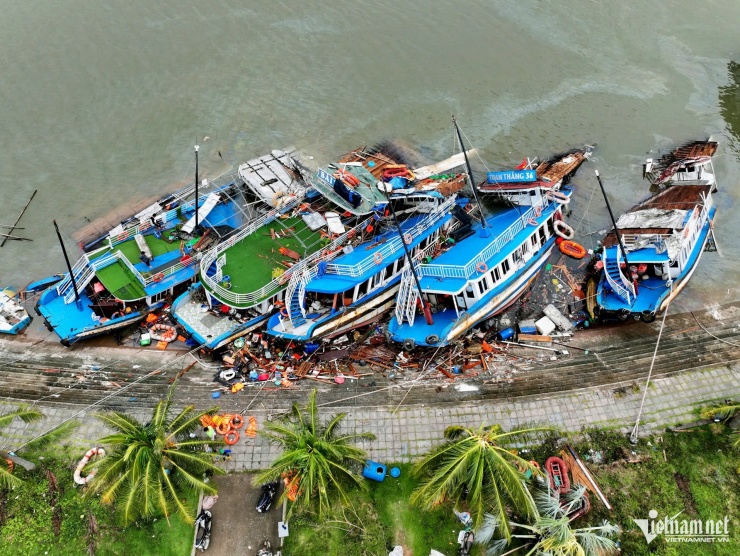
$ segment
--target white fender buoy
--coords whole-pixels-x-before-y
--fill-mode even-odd
[[[76,484],[81,485],[85,485],[95,477],[95,470],[91,471],[85,478],[81,476],[82,469],[87,465],[90,459],[96,456],[103,457],[105,456],[105,450],[101,447],[94,447],[87,451],[84,456],[76,466],[73,477]]]
[[[556,235],[566,240],[569,240],[573,238],[575,234],[574,229],[561,220],[554,220],[553,225],[554,231]]]

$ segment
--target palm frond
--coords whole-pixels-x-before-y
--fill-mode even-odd
[[[79,422],[75,420],[64,422],[56,428],[23,445],[23,451],[30,451],[39,450],[58,442],[70,434],[75,429],[79,426]]]
[[[4,459],[0,461],[0,489],[11,489],[21,485],[25,482],[11,473],[9,468],[7,464]]]
[[[0,428],[3,428],[11,424],[14,419],[17,418],[21,419],[25,423],[29,423],[41,419],[44,415],[39,411],[27,405],[20,405],[16,409],[0,414]]]

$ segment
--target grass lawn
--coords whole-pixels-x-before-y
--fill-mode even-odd
[[[448,506],[429,512],[410,506],[409,499],[412,492],[416,487],[416,482],[410,475],[410,465],[400,464],[401,476],[397,479],[387,476],[382,483],[368,481],[368,491],[364,493],[352,491],[352,507],[338,506],[331,516],[319,527],[314,519],[305,515],[292,517],[290,535],[286,542],[283,556],[321,556],[335,554],[345,556],[386,556],[395,545],[403,545],[406,554],[428,556],[432,547],[450,556],[455,553],[457,546],[456,540],[461,524]]]
[[[0,556],[36,555],[87,556],[90,544],[95,546],[94,554],[101,556],[127,555],[190,556],[194,528],[176,515],[170,518],[171,528],[163,518],[151,523],[134,523],[124,528],[119,523],[118,518],[111,507],[101,504],[99,498],[83,499],[82,492],[73,482],[72,475],[76,461],[84,452],[59,448],[54,454],[44,453],[41,460],[37,454],[24,455],[37,464],[37,469],[29,473],[17,468],[16,474],[27,482],[20,487],[0,494]],[[90,535],[91,522],[97,523],[97,533]],[[56,478],[57,489],[52,488],[49,472]],[[197,499],[190,502],[195,507]]]

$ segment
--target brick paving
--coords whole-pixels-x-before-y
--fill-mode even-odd
[[[386,406],[342,406],[330,401],[331,407],[324,410],[325,416],[346,410],[347,416],[343,425],[343,431],[373,432],[378,439],[361,444],[371,458],[385,462],[406,462],[421,454],[443,439],[443,431],[448,425],[459,424],[477,426],[482,423],[502,425],[505,429],[529,423],[550,424],[567,431],[576,432],[585,427],[595,426],[616,429],[628,433],[634,424],[643,393],[642,389],[633,385],[628,387],[602,386],[560,393],[506,400],[488,399],[464,402]],[[710,402],[730,398],[740,398],[740,363],[689,371],[655,379],[648,389],[639,431],[644,434],[680,424],[696,422],[698,408]],[[14,449],[36,433],[47,429],[75,415],[80,409],[75,406],[61,404],[47,407],[39,406],[46,415],[43,420],[27,425],[17,420],[0,432],[0,448]],[[228,471],[240,471],[264,468],[277,456],[278,449],[259,436],[253,440],[242,437],[233,448],[233,459],[223,464]],[[107,433],[94,418],[95,411],[89,410],[76,416],[82,424],[67,441],[79,448],[81,454]],[[256,417],[261,428],[268,419],[277,417],[261,407],[245,414]],[[150,409],[138,408],[128,412],[144,422],[151,416]],[[328,397],[319,393],[318,404]],[[0,411],[12,406],[0,404]]]

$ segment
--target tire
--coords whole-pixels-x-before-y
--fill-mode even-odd
[[[630,316],[630,311],[627,309],[622,309],[618,311],[617,316],[618,319],[623,322],[628,320]]]
[[[407,338],[403,343],[404,350],[409,351],[413,350],[416,346],[415,342],[412,338]]]
[[[651,323],[655,321],[656,320],[656,316],[655,312],[647,311],[643,311],[640,315],[640,320],[644,323]]]
[[[438,335],[434,334],[428,336],[425,340],[426,344],[433,345],[439,343],[440,339]]]

